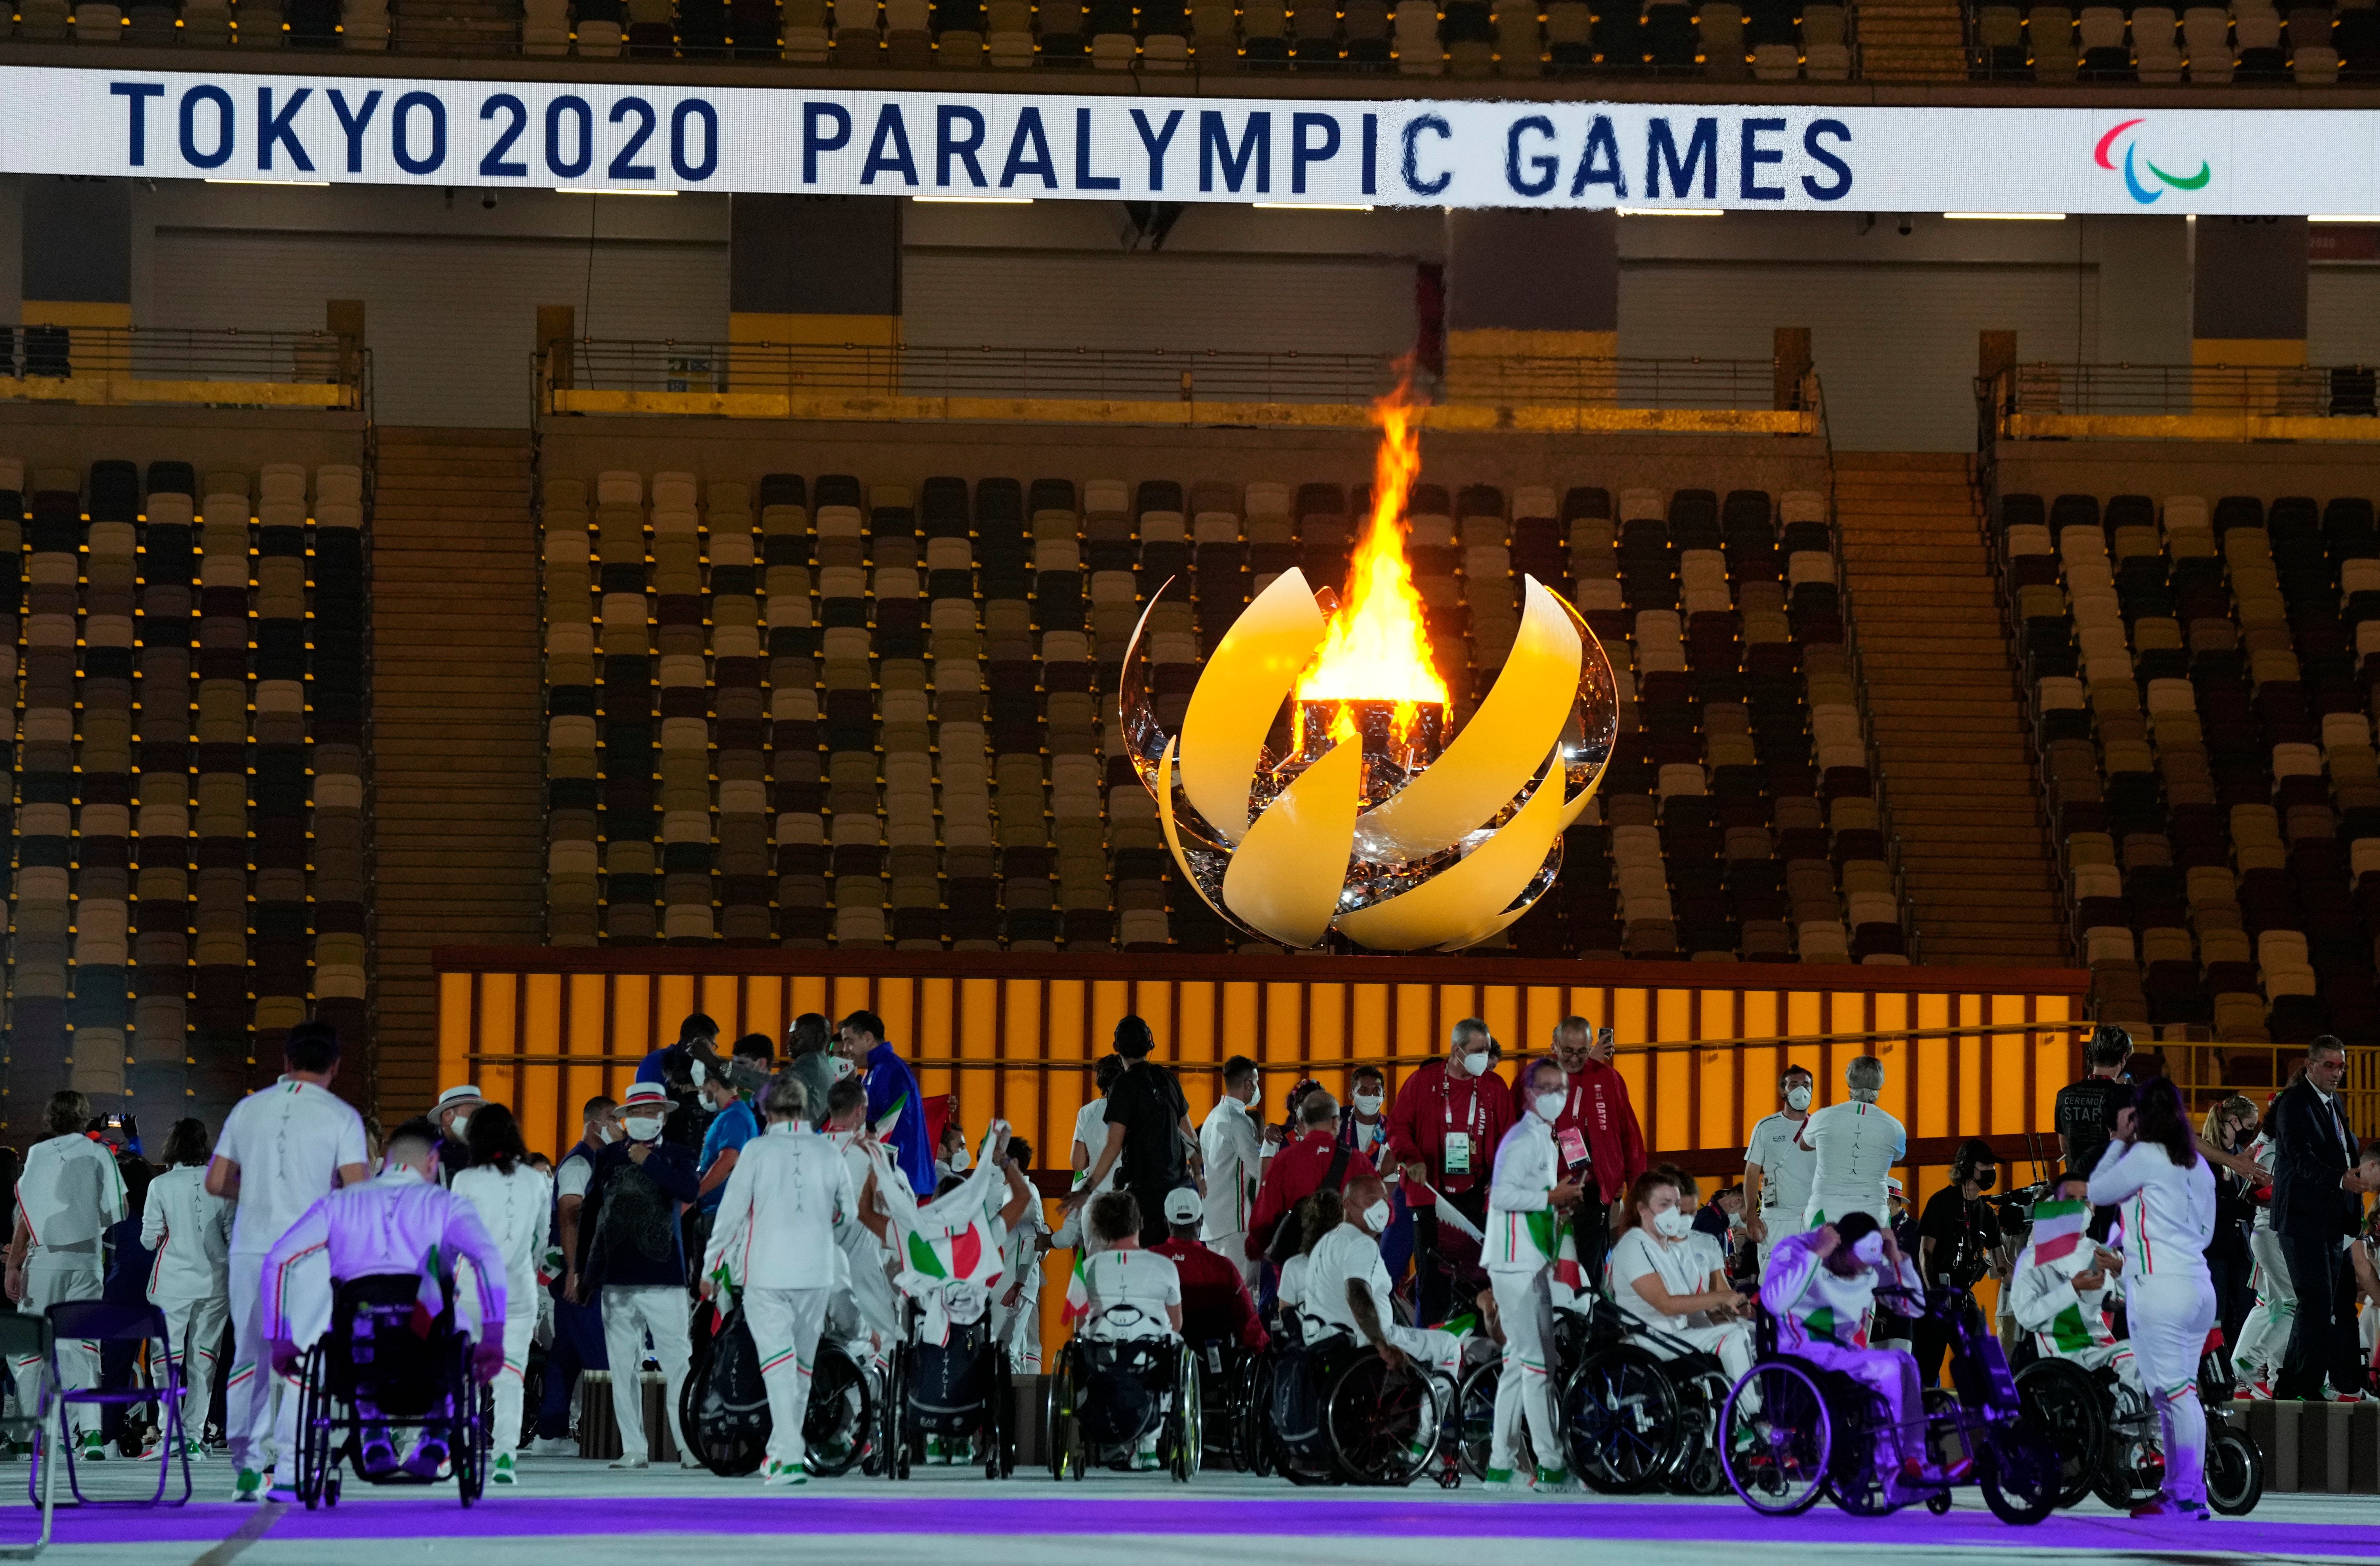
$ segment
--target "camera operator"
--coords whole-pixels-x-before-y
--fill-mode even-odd
[[[1984,1195],[1997,1184],[1998,1161],[1992,1147],[1980,1139],[1963,1141],[1953,1159],[1952,1182],[1926,1202],[1918,1226],[1921,1274],[1929,1288],[1949,1288],[1967,1296],[1963,1309],[1972,1314],[1977,1332],[1985,1330],[1972,1288],[1985,1275],[2005,1275],[2005,1239],[1998,1209]],[[1949,1343],[1949,1325],[1928,1314],[1913,1323],[1913,1347],[1922,1386],[1936,1386]]]

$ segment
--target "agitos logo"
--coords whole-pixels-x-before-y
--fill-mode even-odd
[[[2139,156],[2138,140],[2125,134],[2144,122],[2141,117],[2120,122],[2099,139],[2094,156],[2098,166],[2112,172],[2119,169],[2109,154],[2120,138],[2124,142],[2119,168],[2130,194],[2138,204],[2148,205],[2159,200],[2166,191],[2143,183],[2137,165],[2144,165],[2155,179],[2174,189],[2196,190],[2209,184],[2212,167],[2204,159],[2195,174],[2179,176],[2157,166],[2152,160]]]

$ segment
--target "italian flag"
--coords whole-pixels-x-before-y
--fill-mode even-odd
[[[2041,1202],[2033,1208],[2031,1238],[2036,1265],[2056,1265],[2083,1249],[2087,1240],[2088,1204],[2080,1200]]]
[[[2094,1332],[2078,1301],[2063,1309],[2050,1323],[2048,1333],[2057,1350],[2062,1354],[2072,1354],[2090,1348],[2102,1341],[2101,1334]]]
[[[907,1260],[913,1270],[930,1278],[961,1281],[978,1281],[976,1275],[988,1255],[998,1260],[998,1248],[991,1245],[979,1221],[937,1241],[913,1231],[907,1235]]]
[[[887,1108],[883,1114],[873,1122],[871,1127],[874,1134],[880,1137],[887,1136],[893,1131],[908,1100],[906,1090],[905,1088]]]
[[[1077,1248],[1073,1268],[1070,1274],[1062,1309],[1062,1319],[1071,1326],[1087,1315],[1090,1305],[1085,1271],[1089,1250],[1086,1246]]]
[[[1554,1263],[1554,1281],[1575,1295],[1585,1288],[1576,1245],[1575,1231],[1566,1224],[1560,1229],[1558,1241],[1553,1248]]]
[[[445,1305],[444,1289],[439,1247],[433,1244],[423,1259],[419,1275],[417,1297],[408,1318],[408,1329],[419,1338],[428,1338]]]

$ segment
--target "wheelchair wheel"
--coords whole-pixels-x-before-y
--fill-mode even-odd
[[[2093,1471],[2092,1488],[2103,1503],[2122,1512],[2154,1497],[2163,1487],[2165,1471],[2158,1433],[2154,1424],[2130,1421],[2113,1426],[2100,1446],[2098,1461]]]
[[[994,1356],[990,1404],[984,1429],[988,1447],[985,1463],[987,1479],[1004,1479],[1013,1475],[1014,1453],[1014,1400],[1009,1364],[1004,1351],[995,1346],[990,1350]]]
[[[1075,1347],[1070,1342],[1060,1349],[1055,1367],[1049,1377],[1044,1413],[1044,1431],[1052,1481],[1081,1477],[1082,1455],[1077,1451],[1078,1431],[1075,1416],[1079,1393]]]
[[[1234,1386],[1231,1432],[1234,1463],[1240,1471],[1267,1476],[1271,1473],[1270,1451],[1265,1437],[1265,1414],[1269,1395],[1271,1362],[1268,1354],[1251,1354],[1244,1364]]]
[[[1656,1358],[1641,1348],[1624,1344],[1594,1352],[1573,1374],[1560,1393],[1560,1414],[1571,1467],[1588,1487],[1607,1494],[1637,1494],[1667,1478],[1676,1456],[1680,1402],[1675,1390]]]
[[[2265,1485],[2263,1459],[2255,1446],[2235,1431],[2214,1423],[2206,1451],[2205,1475],[2207,1501],[2213,1511],[2226,1516],[2242,1515],[2253,1510],[2261,1498]]]
[[[694,1351],[681,1388],[677,1428],[686,1436],[695,1455],[711,1474],[723,1477],[741,1477],[759,1472],[767,1458],[768,1432],[747,1430],[722,1432],[705,1428],[698,1417],[718,1341],[713,1337],[705,1339]]]
[[[1168,1416],[1171,1452],[1169,1470],[1176,1483],[1186,1483],[1200,1471],[1204,1449],[1201,1397],[1196,1351],[1185,1343],[1180,1349],[1171,1408]]]
[[[326,1500],[329,1483],[336,1459],[329,1423],[329,1400],[324,1390],[323,1350],[319,1344],[309,1350],[303,1364],[298,1414],[295,1489],[307,1510],[312,1511]]]
[[[1788,1360],[1763,1361],[1733,1387],[1723,1407],[1719,1423],[1720,1461],[1730,1487],[1751,1509],[1770,1516],[1791,1516],[1809,1510],[1825,1491],[1835,1436],[1832,1414],[1814,1372]]]
[[[908,1478],[911,1461],[906,1417],[908,1344],[895,1343],[886,1355],[885,1388],[879,1420],[878,1446],[881,1476],[897,1481]]]
[[[1994,1433],[1978,1452],[1977,1471],[1986,1505],[2001,1522],[2014,1525],[2034,1525],[2045,1521],[2057,1507],[2064,1478],[2058,1453],[2046,1439],[2020,1426],[2003,1426]]]
[[[1484,1483],[1493,1447],[1495,1404],[1500,1379],[1500,1360],[1491,1359],[1473,1368],[1461,1381],[1457,1398],[1458,1415],[1457,1457],[1464,1473]],[[1535,1458],[1529,1448],[1525,1422],[1518,1439],[1514,1463],[1534,1471]]]
[[[1437,1449],[1446,1396],[1433,1372],[1408,1354],[1402,1366],[1391,1368],[1374,1352],[1358,1354],[1337,1378],[1325,1402],[1325,1430],[1333,1459],[1342,1476],[1353,1484],[1395,1487],[1408,1485],[1426,1468]]]
[[[2107,1441],[2107,1411],[2104,1396],[2091,1376],[2070,1361],[2047,1356],[2034,1362],[2015,1377],[2022,1424],[2046,1441],[2058,1457],[2061,1472],[2060,1508],[2071,1508],[2091,1493],[2100,1457]]]
[[[813,1477],[832,1478],[848,1472],[867,1453],[876,1412],[868,1378],[844,1350],[830,1345],[823,1349],[815,1366],[804,1423],[805,1467]]]
[[[1675,1493],[1703,1497],[1718,1496],[1727,1489],[1726,1476],[1718,1457],[1716,1439],[1719,1414],[1729,1390],[1729,1384],[1716,1362],[1701,1361],[1682,1379],[1672,1382],[1680,1396],[1682,1440],[1679,1445],[1669,1484]]]
[[[468,1508],[481,1498],[485,1487],[490,1459],[492,1389],[479,1380],[472,1371],[472,1343],[458,1332],[455,1351],[455,1394],[450,1457],[462,1507]]]

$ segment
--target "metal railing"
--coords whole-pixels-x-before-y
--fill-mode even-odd
[[[1985,430],[2004,437],[2020,432],[2019,419],[2038,416],[2146,419],[2200,417],[2373,419],[2372,438],[2380,439],[2380,370],[2363,366],[2301,367],[2277,366],[2082,364],[2037,362],[2013,365],[1980,384]]]
[[[89,404],[172,404],[225,407],[283,407],[369,411],[371,356],[358,339],[325,332],[294,333],[29,325],[0,329],[0,399]]]
[[[885,397],[1199,404],[1356,405],[1371,402],[1398,385],[1402,360],[1385,355],[1215,350],[828,346],[583,338],[549,346],[539,366],[540,413],[586,410],[586,393],[731,396],[744,394],[843,398]],[[1415,391],[1432,403],[1678,410],[1772,409],[1776,401],[1775,367],[1769,360],[1456,356],[1441,373],[1422,376]],[[1816,407],[1815,382],[1806,382],[1789,398],[1796,411]]]

